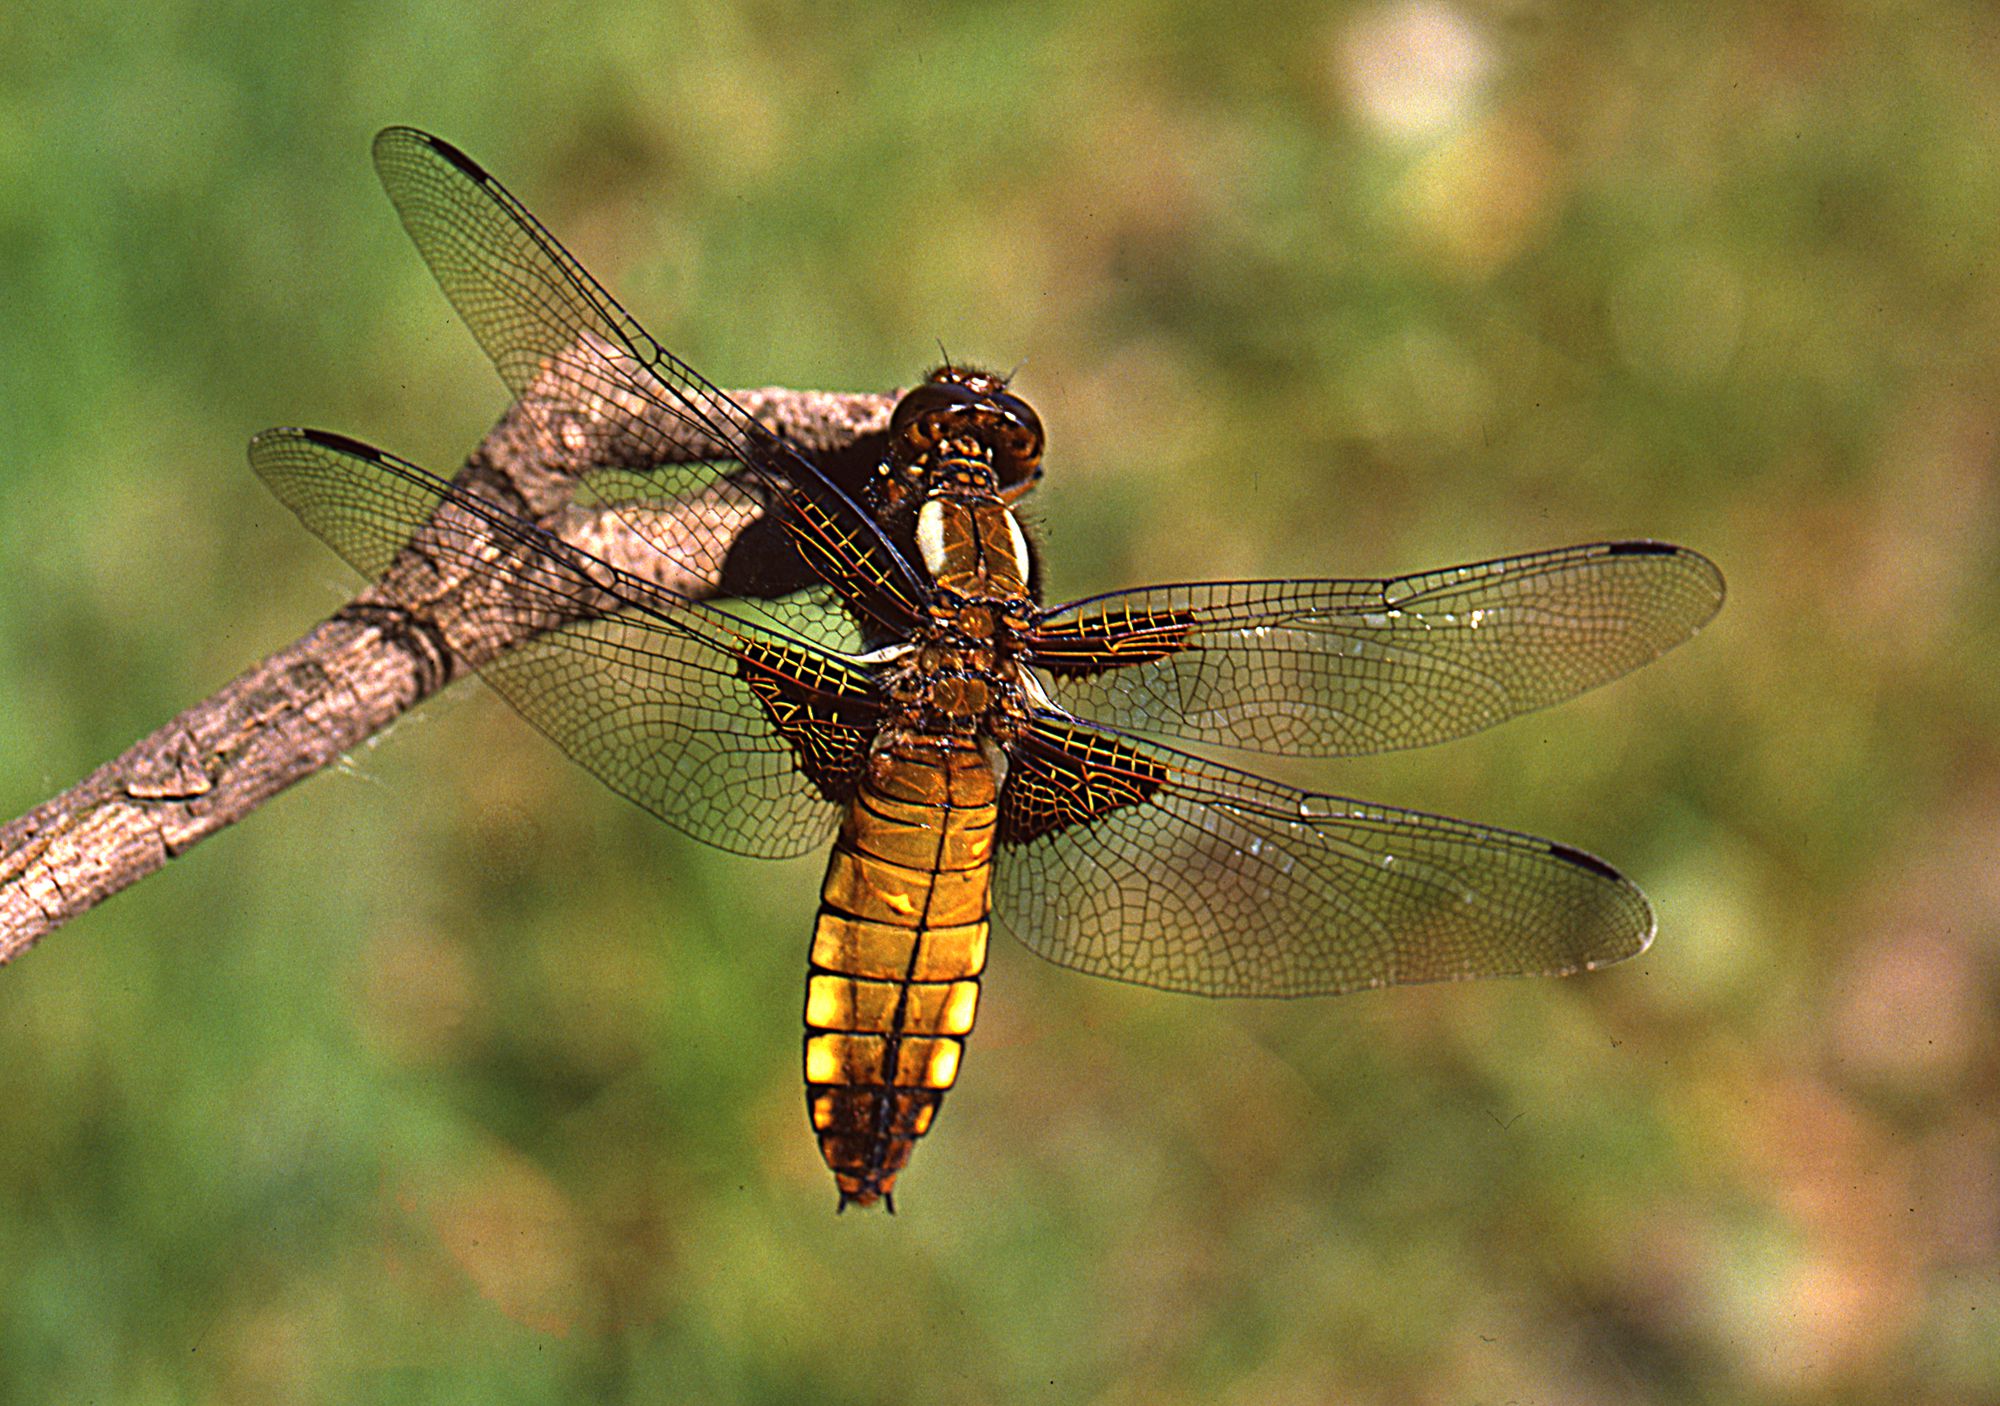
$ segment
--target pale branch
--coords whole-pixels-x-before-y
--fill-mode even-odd
[[[448,530],[440,513],[380,581],[294,643],[268,657],[70,788],[0,829],[0,965],[50,932],[346,753],[452,680],[560,622],[493,605],[506,591],[505,572],[440,574],[436,560],[468,560],[463,550],[426,559],[421,544],[432,533]],[[695,495],[645,511],[644,540],[631,530],[633,508],[619,515],[573,502],[581,476],[603,468],[638,470],[704,459],[698,439],[636,397],[606,397],[587,409],[539,398],[532,386],[471,454],[455,481],[605,560],[685,596],[714,596],[724,580],[726,563],[718,552],[684,553],[678,564],[648,544],[685,533],[685,540],[731,543],[759,522],[740,488]],[[758,420],[814,453],[833,476],[857,484],[877,459],[895,396],[767,389],[731,393]]]

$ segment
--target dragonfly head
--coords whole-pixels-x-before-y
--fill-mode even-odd
[[[1039,417],[1028,404],[1008,391],[1005,379],[991,373],[948,364],[937,368],[898,402],[891,416],[888,453],[875,481],[876,507],[890,512],[938,492],[994,495],[1010,505],[1040,479],[1044,435]]]

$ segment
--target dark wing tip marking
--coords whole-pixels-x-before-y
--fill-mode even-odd
[[[1630,959],[1649,950],[1657,931],[1657,919],[1651,905],[1632,882],[1607,863],[1593,855],[1565,844],[1545,841],[1549,856],[1614,885],[1636,908],[1642,923],[1617,944],[1587,957],[1570,970],[1595,971]]]
[[[387,147],[397,142],[408,141],[428,146],[447,161],[478,182],[490,181],[488,173],[471,157],[449,141],[413,127],[397,125],[382,129],[375,138],[373,148],[378,158]]]
[[[371,463],[386,463],[386,458],[382,451],[366,443],[336,432],[314,429],[301,429],[294,431],[266,431],[264,435],[294,434],[310,443]]]
[[[1611,556],[1652,556],[1676,558],[1711,577],[1719,594],[1724,586],[1721,570],[1713,561],[1698,551],[1672,543],[1648,539],[1635,539],[1607,544],[1607,554]]]
[[[1547,848],[1552,856],[1612,882],[1623,885],[1629,882],[1617,870],[1591,854],[1561,843],[1549,842]]]
[[[1609,543],[1609,555],[1657,555],[1670,556],[1687,554],[1686,550],[1673,544],[1647,539]]]

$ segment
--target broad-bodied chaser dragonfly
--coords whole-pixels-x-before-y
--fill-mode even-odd
[[[779,857],[833,845],[810,945],[803,1069],[810,1121],[844,1206],[882,1203],[960,1072],[994,919],[1044,959],[1103,977],[1212,996],[1292,997],[1457,978],[1582,972],[1633,956],[1650,942],[1655,918],[1638,889],[1602,860],[1558,842],[1286,786],[1164,746],[1161,736],[1294,756],[1344,756],[1424,745],[1467,734],[1614,679],[1688,638],[1720,608],[1722,577],[1699,553],[1650,540],[1593,544],[1380,580],[1235,581],[1146,587],[1044,606],[1037,556],[1012,507],[1041,475],[1043,428],[1003,378],[947,364],[896,404],[880,470],[859,496],[652,340],[498,182],[445,141],[393,127],[375,142],[377,170],[420,252],[515,394],[583,408],[621,398],[704,445],[708,464],[673,478],[628,474],[611,510],[662,553],[711,565],[726,542],[661,528],[661,509],[699,490],[779,522],[812,587],[775,602],[697,602],[528,523],[501,504],[343,436],[281,428],[252,442],[253,467],[305,523],[364,573],[487,582],[486,606],[534,637],[479,669],[510,703],[606,784],[696,838],[747,855]],[[549,432],[588,436],[592,419],[580,414]]]

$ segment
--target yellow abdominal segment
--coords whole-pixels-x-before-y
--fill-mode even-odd
[[[997,809],[994,779],[983,756],[968,738],[920,738],[891,743],[874,757],[851,804],[828,868],[813,940],[805,1010],[804,1066],[810,1117],[845,1204],[869,1205],[889,1196],[896,1178],[956,1077],[966,1036],[973,1026],[987,945],[991,863]]]

